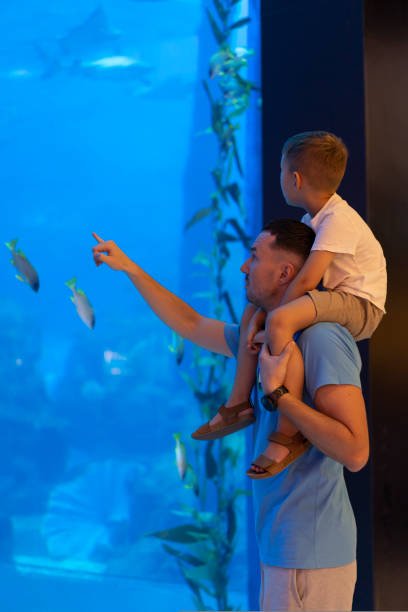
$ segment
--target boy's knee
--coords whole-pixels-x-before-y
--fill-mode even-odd
[[[274,338],[277,333],[285,333],[292,334],[293,330],[291,328],[290,323],[285,313],[284,307],[279,307],[268,314],[266,322],[266,337],[267,341]]]
[[[281,306],[268,313],[266,321],[266,328],[268,332],[272,328],[280,327],[284,327],[286,318],[285,315],[284,310]]]

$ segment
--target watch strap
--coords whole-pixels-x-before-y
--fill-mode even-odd
[[[275,407],[277,407],[279,399],[285,394],[289,392],[289,391],[285,385],[281,385],[275,389],[272,393],[268,394],[268,396],[272,402]]]

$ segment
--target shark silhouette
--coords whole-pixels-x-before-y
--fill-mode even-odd
[[[110,28],[105,11],[100,4],[96,9],[89,14],[84,21],[68,30],[66,34],[58,39],[56,46],[50,49],[39,44],[34,45],[38,56],[43,66],[42,78],[50,78],[61,72],[93,78],[123,81],[139,81],[144,87],[149,88],[152,68],[137,58],[120,54],[119,44],[120,32]]]
[[[103,8],[100,4],[82,23],[72,28],[63,36],[58,41],[61,56],[67,58],[78,61],[97,59],[106,55],[119,53],[119,44],[120,32],[109,27],[107,17]]]

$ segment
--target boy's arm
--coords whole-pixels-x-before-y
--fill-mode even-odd
[[[98,243],[93,249],[94,260],[96,265],[107,264],[111,269],[124,272],[156,315],[168,326],[183,337],[208,350],[228,356],[232,356],[224,335],[225,324],[220,321],[202,316],[185,302],[157,282],[132,260],[112,241],[104,241],[97,235],[93,234]]]
[[[305,294],[306,292],[316,288],[334,257],[335,253],[327,251],[316,250],[311,252],[302,268],[289,285],[283,297],[280,305],[285,304]]]

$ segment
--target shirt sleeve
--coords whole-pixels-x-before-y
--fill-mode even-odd
[[[236,358],[238,354],[240,330],[239,325],[230,324],[226,324],[224,328],[224,335],[226,342],[228,346],[235,358]]]
[[[360,231],[356,229],[352,221],[347,214],[340,212],[330,212],[321,221],[316,229],[316,237],[311,250],[323,250],[336,253],[340,253],[354,255],[356,252],[357,246],[360,236]]]
[[[327,385],[351,385],[361,388],[360,372],[361,368],[361,358],[356,344],[353,338],[346,328],[338,324],[330,323],[319,323],[306,329],[301,335],[298,343],[304,358],[306,386],[309,396],[313,399],[317,390],[321,387]]]

